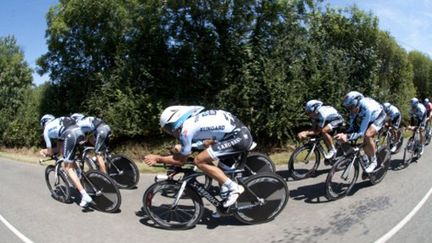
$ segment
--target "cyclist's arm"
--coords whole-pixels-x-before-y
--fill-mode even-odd
[[[348,140],[352,141],[353,140],[357,139],[363,136],[364,136],[365,133],[371,120],[371,112],[367,111],[367,112],[366,116],[364,116],[361,123],[360,128],[357,132],[355,132],[348,134]]]

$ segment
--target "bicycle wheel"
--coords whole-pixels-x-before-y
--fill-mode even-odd
[[[326,182],[326,196],[328,200],[336,200],[341,198],[347,195],[353,187],[358,177],[359,173],[359,166],[356,162],[352,163],[352,158],[342,158],[334,163],[327,177]]]
[[[239,197],[237,201],[237,210],[234,215],[238,220],[246,224],[254,224],[267,222],[273,220],[284,208],[288,202],[289,194],[288,186],[282,177],[270,172],[264,172],[253,175],[245,179],[243,183],[245,190]]]
[[[320,161],[320,153],[317,147],[310,144],[306,144],[302,146],[297,148],[296,148],[289,160],[288,165],[288,170],[292,178],[296,180],[304,179],[312,176],[317,169],[319,165]],[[312,152],[312,148],[316,148],[313,150]]]
[[[181,195],[177,203],[174,202],[177,198],[177,194],[181,188],[181,184],[176,181],[167,180],[157,182],[150,186],[145,192],[143,198],[143,208],[150,219],[164,229],[187,229],[195,226],[202,217],[204,212],[204,208],[202,200],[196,193],[187,187],[185,189],[182,196]]]
[[[403,163],[404,167],[410,166],[409,165],[412,161],[414,156],[415,148],[414,138],[412,136],[408,141],[406,146],[405,146],[403,159]]]
[[[136,186],[139,180],[140,174],[138,168],[134,162],[128,158],[124,156],[119,155],[115,155],[110,158],[109,163],[108,173],[111,178],[116,182],[119,187],[123,189],[128,188],[132,188]]]
[[[82,180],[81,180],[84,187],[88,194],[92,197],[93,201],[93,207],[98,210],[105,212],[116,212],[120,208],[121,202],[121,195],[117,187],[113,181],[108,176],[101,172],[94,170],[90,170],[92,171],[85,172]]]
[[[70,188],[71,186],[66,176],[63,171],[59,171],[61,172],[56,177],[55,166],[51,165],[50,165],[46,167],[45,174],[45,178],[48,188],[51,193],[51,196],[56,200],[61,202],[66,203],[70,202],[71,193],[70,192]]]
[[[388,146],[384,146],[380,148],[379,148],[376,153],[379,167],[376,171],[370,174],[369,178],[372,185],[374,185],[380,183],[384,178],[388,170],[390,163],[390,158],[391,154],[389,149]]]
[[[275,166],[271,159],[267,156],[263,154],[259,153],[251,153],[247,155],[247,157],[245,165],[245,171],[242,176],[249,176],[257,173],[268,172],[274,172],[276,171]]]

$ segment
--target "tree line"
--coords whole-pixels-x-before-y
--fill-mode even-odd
[[[399,107],[406,120],[411,97],[425,98],[432,93],[432,61],[429,56],[417,51],[406,52],[389,33],[379,29],[377,17],[354,6],[343,9],[334,8],[324,1],[316,0],[259,1],[255,0],[98,0],[60,0],[46,15],[47,25],[46,36],[48,51],[37,60],[39,74],[49,73],[50,81],[37,86],[32,85],[31,71],[14,37],[0,37],[0,132],[2,145],[16,147],[41,145],[40,117],[47,112],[57,116],[78,112],[102,117],[114,130],[114,142],[127,141],[144,141],[151,143],[153,139],[162,135],[158,127],[159,114],[164,107],[175,104],[198,105],[231,111],[250,127],[255,139],[264,146],[282,146],[291,139],[298,129],[307,125],[308,120],[303,111],[304,102],[311,99],[319,99],[345,113],[341,105],[343,97],[348,91],[357,90],[382,102],[388,101]]]

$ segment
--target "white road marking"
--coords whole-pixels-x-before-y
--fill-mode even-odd
[[[386,242],[393,236],[407,223],[411,220],[411,219],[424,204],[430,196],[432,193],[432,187],[428,192],[423,198],[409,214],[403,219],[394,227],[388,232],[376,241],[374,242],[377,243],[384,243]]]
[[[0,216],[0,221],[4,223],[9,229],[10,230],[19,238],[24,242],[27,243],[33,243],[33,241],[32,241],[20,232],[12,225],[1,215]]]

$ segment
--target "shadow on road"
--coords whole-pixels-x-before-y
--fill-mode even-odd
[[[232,216],[223,217],[217,218],[212,217],[212,215],[213,211],[206,208],[205,209],[203,216],[198,224],[199,225],[206,225],[207,230],[208,229],[214,229],[220,226],[238,226],[245,225],[237,220]],[[147,226],[158,229],[165,229],[154,223],[146,213],[142,207],[141,210],[136,212],[135,215],[141,218],[139,222]]]
[[[295,181],[290,175],[288,170],[280,170],[276,171],[277,174],[286,179],[286,181]],[[320,170],[316,170],[314,174],[311,176],[312,178],[317,177],[323,174],[327,174],[330,170],[330,168],[326,169]],[[310,178],[306,178],[302,180],[306,180]]]

